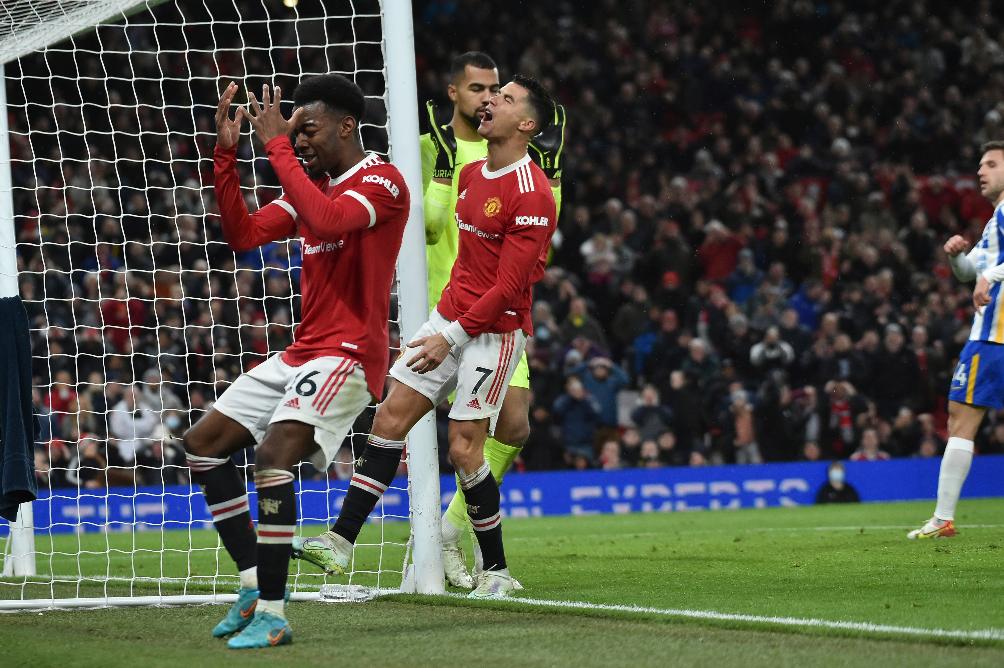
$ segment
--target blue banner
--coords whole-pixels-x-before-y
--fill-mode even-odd
[[[826,479],[827,463],[788,463],[751,466],[685,467],[607,471],[510,473],[501,488],[504,514],[514,517],[685,511],[807,505],[814,503],[817,491]],[[66,533],[84,531],[113,531],[175,529],[212,527],[208,511],[198,487],[179,486],[80,490],[55,490],[34,502],[34,521],[37,532]],[[940,459],[895,459],[883,462],[845,462],[848,482],[856,488],[864,502],[935,499]],[[300,516],[305,523],[325,523],[338,515],[347,487],[347,481],[309,482],[300,486]],[[976,457],[963,491],[963,497],[1004,497],[1004,455]],[[383,515],[389,519],[406,519],[409,511],[405,479],[398,479],[383,498]],[[453,478],[444,476],[441,482],[444,508],[453,495]],[[9,525],[0,522],[0,535],[7,535]]]

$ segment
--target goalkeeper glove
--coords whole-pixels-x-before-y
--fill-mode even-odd
[[[442,179],[453,180],[456,162],[457,143],[453,128],[449,124],[440,126],[436,119],[435,104],[430,99],[426,104],[431,130],[430,135],[437,149],[436,158],[432,176],[436,179]]]
[[[561,179],[561,157],[565,135],[566,115],[564,105],[556,104],[554,108],[554,115],[552,124],[546,129],[535,137],[530,144],[530,154],[532,158],[541,168],[549,179]]]

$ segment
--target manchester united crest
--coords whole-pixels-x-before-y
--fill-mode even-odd
[[[498,214],[501,208],[501,203],[499,197],[491,197],[484,203],[484,215],[487,217],[493,217]]]

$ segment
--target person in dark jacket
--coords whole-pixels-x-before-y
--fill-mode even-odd
[[[816,504],[835,503],[860,503],[860,497],[855,488],[846,481],[846,476],[843,464],[835,460],[828,468],[828,481],[817,491]]]

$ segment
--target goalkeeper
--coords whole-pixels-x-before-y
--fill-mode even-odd
[[[432,100],[426,104],[432,131],[420,137],[422,159],[430,309],[435,307],[449,278],[458,250],[458,229],[453,219],[458,196],[457,180],[463,165],[487,157],[487,141],[476,132],[490,97],[499,91],[499,78],[496,63],[482,52],[468,52],[455,57],[451,63],[447,94],[453,105],[452,119],[445,125],[438,124]],[[485,442],[484,453],[494,478],[500,484],[505,473],[511,466],[529,435],[529,365],[524,351],[507,391],[493,435]],[[442,520],[443,555],[445,574],[451,585],[472,590],[476,583],[467,570],[460,540],[469,524],[464,495],[459,486]],[[553,124],[531,143],[529,153],[549,178],[557,209],[560,214],[560,162],[565,120],[564,108],[557,104]],[[475,540],[475,573],[481,569],[480,551]]]

